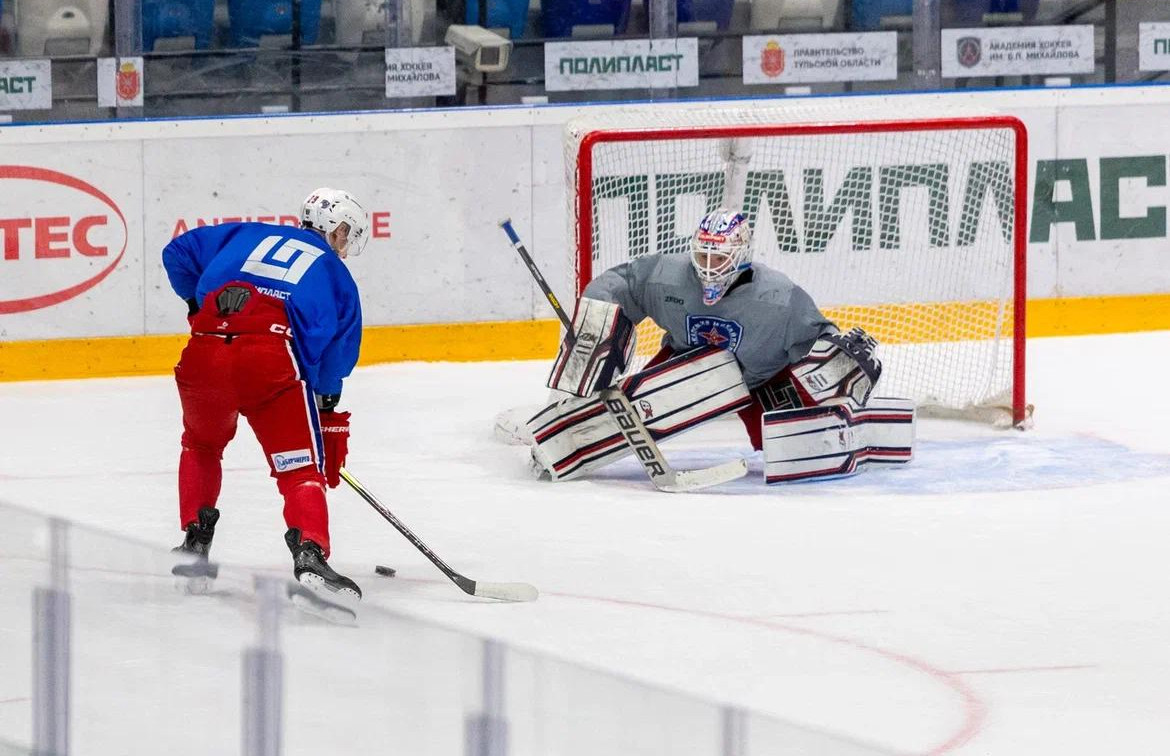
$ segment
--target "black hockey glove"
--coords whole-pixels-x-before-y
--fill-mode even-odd
[[[834,344],[856,361],[872,382],[876,383],[881,374],[882,368],[880,360],[875,356],[877,342],[859,327],[855,327],[845,334],[829,334],[821,337]]]

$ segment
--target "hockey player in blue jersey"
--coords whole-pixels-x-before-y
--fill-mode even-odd
[[[192,334],[175,370],[184,423],[179,469],[180,526],[186,539],[178,548],[204,567],[218,517],[222,451],[235,434],[239,416],[244,415],[261,445],[284,502],[287,544],[293,555],[295,579],[319,594],[355,603],[362,595],[356,583],[329,567],[330,544],[325,486],[337,487],[347,451],[350,413],[337,410],[343,383],[357,362],[361,337],[361,310],[356,285],[343,260],[362,251],[370,231],[367,213],[348,192],[321,187],[310,194],[303,203],[300,228],[256,223],[235,223],[196,228],[173,239],[161,254],[173,290],[187,302]],[[188,565],[176,568],[176,574],[193,574]]]

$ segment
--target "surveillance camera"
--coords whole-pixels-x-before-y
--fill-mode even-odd
[[[485,73],[503,71],[507,66],[513,44],[510,40],[494,32],[477,25],[450,25],[446,31],[445,42],[455,48],[460,58],[467,62],[480,72]]]

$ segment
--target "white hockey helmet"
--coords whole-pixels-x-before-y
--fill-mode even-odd
[[[349,229],[346,238],[346,246],[344,252],[346,256],[358,256],[364,248],[369,236],[369,221],[367,213],[352,195],[342,190],[323,187],[312,191],[304,201],[301,212],[301,220],[303,226],[317,230],[327,235],[332,232],[343,222],[347,224]]]
[[[691,260],[702,287],[704,304],[709,306],[717,303],[740,275],[751,267],[751,250],[752,234],[750,226],[742,213],[721,206],[703,217],[692,239]]]

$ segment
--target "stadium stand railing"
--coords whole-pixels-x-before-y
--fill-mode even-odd
[[[295,112],[374,110],[402,107],[516,104],[535,95],[552,103],[783,96],[786,86],[744,83],[743,48],[747,36],[852,32],[897,33],[896,79],[877,81],[805,81],[798,93],[831,94],[1052,85],[1047,75],[1023,74],[942,78],[940,30],[964,28],[1090,25],[1096,39],[1094,70],[1066,76],[1068,85],[1170,82],[1170,71],[1139,70],[1137,47],[1139,24],[1170,21],[1170,5],[1162,0],[940,0],[928,4],[905,0],[482,0],[48,0],[4,0],[0,10],[0,54],[8,59],[53,59],[53,107],[48,110],[2,110],[14,121],[45,122],[133,117],[212,116],[285,110]],[[676,37],[698,38],[698,83],[660,91],[645,88],[551,91],[545,87],[545,50],[549,42],[614,40],[629,41]],[[385,49],[442,45],[448,26],[481,22],[512,43],[512,56],[503,71],[483,73],[461,64],[455,94],[392,99],[386,94]],[[144,106],[98,106],[94,58],[144,56]]]

